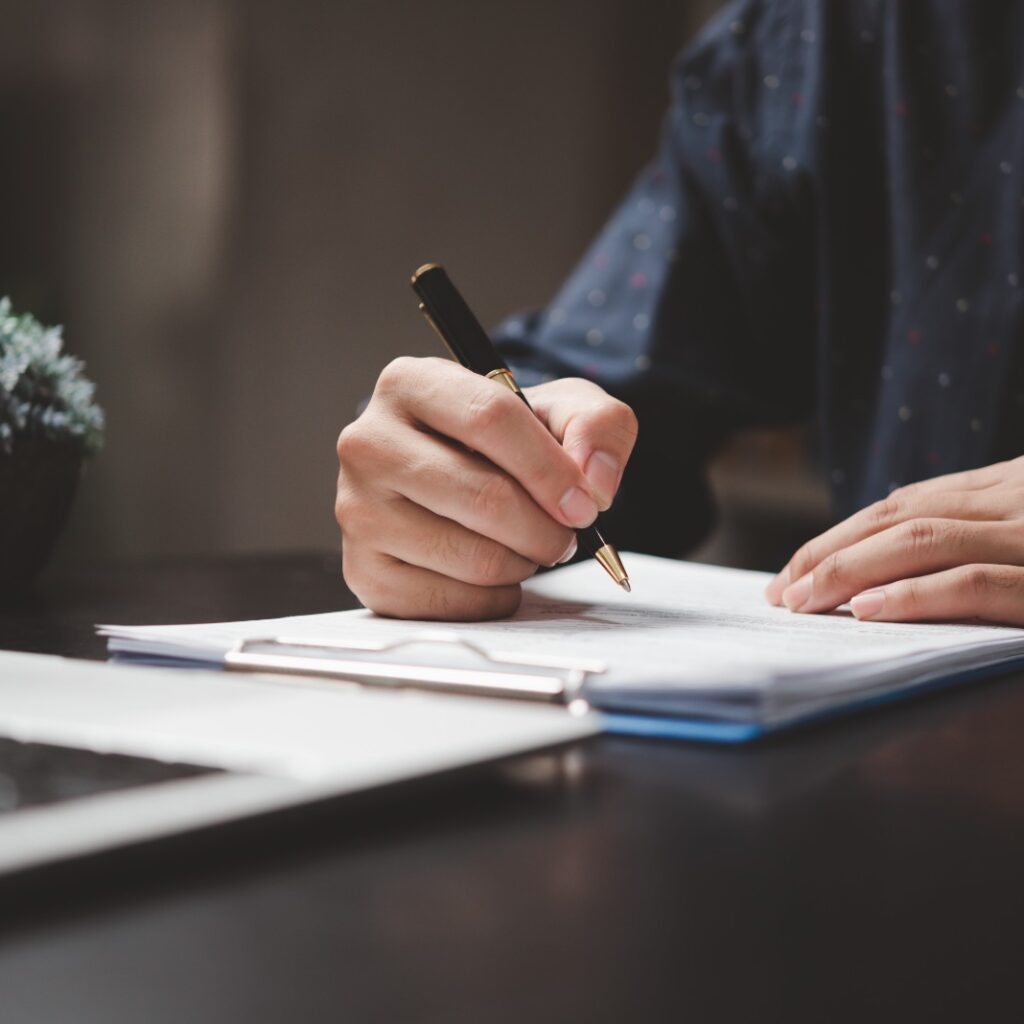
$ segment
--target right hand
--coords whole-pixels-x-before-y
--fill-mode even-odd
[[[341,432],[337,445],[340,467],[335,512],[342,534],[343,572],[348,586],[367,607],[380,614],[394,617],[467,621],[501,617],[513,613],[521,601],[520,584],[542,566],[567,561],[575,551],[574,529],[587,526],[611,503],[637,436],[637,420],[631,409],[585,379],[561,379],[525,391],[535,412],[504,386],[443,359],[403,357],[384,368],[365,413]]]

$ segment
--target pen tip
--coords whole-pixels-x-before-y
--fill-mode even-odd
[[[628,578],[624,578],[620,581],[620,585],[627,593],[631,593],[631,587],[630,582]]]

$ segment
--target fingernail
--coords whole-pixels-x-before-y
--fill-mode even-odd
[[[885,603],[885,589],[873,589],[853,597],[851,601],[851,608],[855,616],[859,619],[868,619],[873,617],[881,611]]]
[[[813,584],[812,574],[808,573],[786,588],[782,595],[783,602],[790,611],[797,611],[804,607],[811,599]]]
[[[563,555],[557,560],[556,565],[560,565],[569,561],[575,554],[577,550],[577,540],[574,536]]]
[[[591,486],[592,492],[602,510],[607,509],[610,505],[617,489],[621,467],[617,460],[605,452],[595,451],[588,460],[585,472],[586,478]]]
[[[559,507],[565,519],[569,525],[580,527],[589,526],[597,516],[598,509],[594,502],[585,492],[578,488],[572,486],[564,495],[559,503]]]
[[[769,601],[777,606],[781,604],[781,595],[783,590],[789,585],[790,579],[790,569],[787,565],[782,571],[773,578],[766,589]]]

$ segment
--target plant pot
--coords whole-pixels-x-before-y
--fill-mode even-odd
[[[45,565],[66,522],[82,471],[84,454],[77,448],[46,441],[16,439],[12,453],[0,453],[0,602],[11,603],[24,593]]]

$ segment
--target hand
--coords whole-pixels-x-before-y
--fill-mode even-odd
[[[612,502],[635,440],[638,425],[631,410],[586,380],[564,379],[526,390],[536,415],[506,387],[445,360],[400,358],[384,369],[365,413],[341,432],[337,447],[340,466],[335,513],[342,532],[343,571],[347,584],[365,605],[380,614],[406,618],[477,620],[510,615],[521,600],[520,584],[538,568],[566,561],[575,553],[574,529],[587,526]]]
[[[898,489],[887,498],[863,510],[803,546],[765,591],[770,601],[800,612],[825,612],[849,601],[857,618],[891,621],[978,619],[1024,627],[1024,461],[1023,457],[971,471],[943,476]]]

